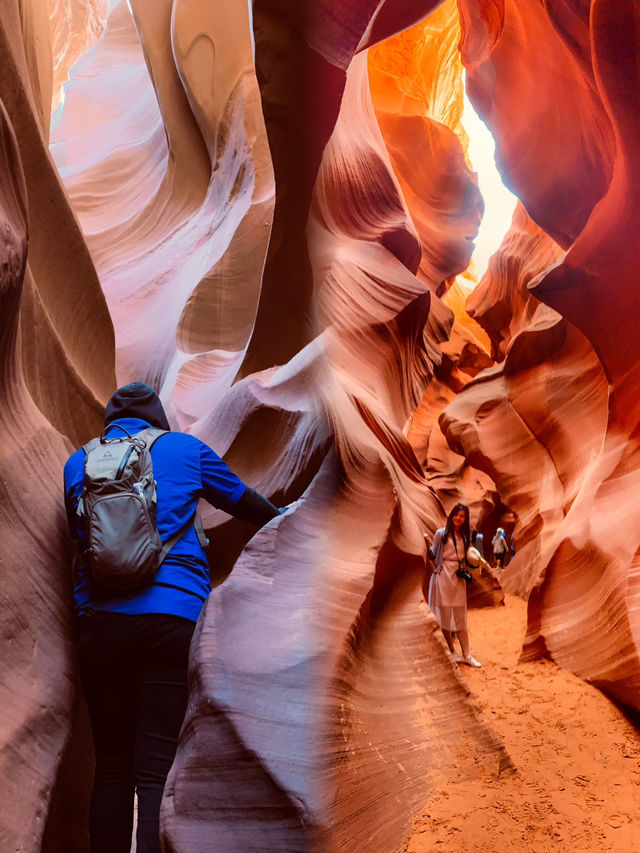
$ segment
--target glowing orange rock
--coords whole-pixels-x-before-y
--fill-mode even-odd
[[[530,453],[529,470],[536,474],[528,518],[538,518],[537,533],[546,528],[534,557],[540,574],[530,598],[529,654],[545,650],[564,665],[631,705],[640,706],[640,658],[638,654],[637,563],[639,521],[633,509],[639,468],[636,458],[640,410],[635,380],[640,357],[635,343],[639,306],[634,284],[639,261],[636,235],[639,225],[636,180],[638,103],[634,96],[638,72],[632,57],[637,56],[640,13],[634,4],[595,1],[589,5],[461,1],[463,62],[467,65],[470,95],[497,137],[497,161],[508,184],[517,191],[533,220],[569,252],[534,283],[533,293],[585,334],[593,350],[570,328],[548,319],[543,336],[520,331],[507,350],[503,371],[510,384],[527,368],[556,366],[556,374],[543,385],[547,402],[522,418],[553,466],[546,488],[539,492],[539,468]],[[522,505],[524,496],[516,481],[526,473],[512,470],[505,500]],[[509,451],[496,445],[487,454],[495,463]],[[547,88],[564,110],[548,110]],[[630,508],[617,518],[613,504]],[[479,433],[487,437],[490,426],[487,418]],[[620,532],[620,542],[609,534],[613,528]],[[555,336],[553,358],[547,347]],[[539,360],[546,349],[548,366]],[[515,407],[525,406],[524,392]],[[511,389],[504,397],[514,403]],[[513,425],[515,441],[520,429]]]
[[[459,0],[462,31],[461,54],[467,71],[468,91],[477,111],[491,129],[496,139],[496,164],[507,186],[523,200],[531,217],[565,249],[582,229],[595,203],[604,193],[610,180],[613,149],[611,126],[596,90],[590,56],[588,4],[570,4],[578,7],[570,14],[563,4],[543,4],[529,0]],[[555,102],[564,105],[562,110],[549,110],[548,92],[553,92]]]
[[[466,144],[466,135],[460,125],[463,104],[462,69],[457,49],[459,34],[457,10],[454,3],[449,0],[421,24],[388,40],[370,51],[369,68],[373,103],[394,170],[421,240],[420,277],[442,294],[442,282],[450,276],[449,269],[464,270],[468,264],[484,206],[475,176],[467,166],[457,133]]]
[[[53,65],[53,91],[48,100],[56,110],[62,98],[62,87],[68,78],[69,70],[76,61],[95,44],[103,31],[109,8],[109,0],[86,0],[82,3],[75,0],[48,0],[48,15],[51,32],[50,36]],[[24,38],[27,44],[37,45],[46,58],[43,41]]]

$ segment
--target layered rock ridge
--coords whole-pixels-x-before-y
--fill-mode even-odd
[[[635,340],[637,324],[637,231],[640,220],[634,182],[639,106],[631,94],[636,88],[639,12],[635,4],[605,2],[548,4],[459,0],[463,37],[461,46],[470,96],[496,137],[498,165],[506,182],[524,202],[485,279],[470,301],[470,311],[490,335],[499,367],[472,380],[439,421],[451,445],[493,478],[502,499],[517,515],[518,555],[505,575],[506,588],[529,596],[529,624],[525,655],[550,654],[554,660],[635,709],[640,705],[640,658],[638,642],[638,528],[636,492],[638,473],[638,394],[633,379],[639,358]],[[562,111],[549,110],[548,93],[565,105]]]

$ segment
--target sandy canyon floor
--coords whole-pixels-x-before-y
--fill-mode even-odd
[[[489,778],[450,784],[437,790],[422,814],[418,815],[404,853],[425,853],[429,851],[499,853],[506,851],[550,851],[635,853],[640,850],[640,733],[616,706],[593,687],[547,661],[518,663],[525,628],[526,606],[520,599],[508,596],[505,607],[469,611],[469,625],[472,653],[484,663],[481,671],[462,666],[460,670],[487,717],[502,738],[517,770],[504,772],[499,779]]]

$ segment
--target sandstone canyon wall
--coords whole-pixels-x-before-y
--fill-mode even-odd
[[[1,218],[5,426],[10,442],[3,456],[2,551],[6,683],[13,711],[3,729],[1,838],[19,850],[84,850],[80,826],[59,827],[81,795],[68,797],[68,762],[85,769],[86,734],[73,723],[74,689],[70,591],[58,488],[66,452],[98,431],[101,407],[117,382],[143,379],[159,389],[173,425],[209,441],[243,479],[290,510],[257,534],[209,508],[203,517],[214,542],[211,572],[222,584],[206,603],[192,648],[192,698],[162,809],[163,837],[167,850],[399,850],[416,811],[456,765],[471,777],[484,765],[499,773],[510,761],[458,675],[422,597],[425,531],[430,536],[462,495],[481,516],[504,504],[516,513],[520,551],[504,583],[530,598],[528,652],[545,653],[630,704],[638,705],[638,546],[632,495],[635,484],[634,350],[624,345],[634,315],[633,105],[620,81],[632,78],[634,10],[630,4],[508,2],[504,0],[372,0],[193,4],[179,0],[51,1],[48,9],[36,1],[3,6],[0,97],[4,101]],[[483,203],[464,151],[460,38],[470,94],[496,134],[500,168],[524,204],[466,314],[459,276],[468,265]],[[555,87],[568,112],[549,117],[543,95]],[[53,452],[34,470],[29,451],[35,436]],[[567,296],[581,287],[596,311]],[[49,137],[49,116],[69,73]],[[36,499],[41,528],[26,524]],[[625,520],[610,530],[620,504]]]
[[[54,722],[40,724],[26,698],[15,692],[16,715],[29,737],[4,729],[7,777],[19,763],[14,735],[22,746],[22,772],[3,800],[2,833],[9,846],[35,851],[83,849],[85,839],[74,824],[61,834],[54,818],[79,802],[68,792],[67,758],[86,749],[86,733],[72,725],[74,672],[70,625],[70,588],[58,493],[61,467],[69,448],[97,432],[102,404],[118,382],[141,378],[159,388],[173,423],[211,442],[241,476],[290,510],[244,546],[251,532],[211,510],[205,519],[216,540],[212,571],[220,579],[235,570],[206,606],[193,647],[192,701],[163,807],[163,834],[168,849],[196,851],[238,843],[273,850],[396,848],[407,833],[413,816],[456,758],[471,776],[481,764],[499,771],[509,759],[453,668],[422,597],[424,531],[437,528],[443,512],[403,431],[441,359],[454,314],[434,295],[468,263],[482,203],[458,141],[448,128],[423,118],[419,140],[431,139],[432,210],[441,218],[453,207],[459,225],[448,233],[425,229],[407,203],[370,99],[367,48],[429,14],[435,2],[349,4],[338,16],[329,2],[312,11],[293,2],[264,2],[235,6],[137,2],[51,4],[49,22],[40,4],[17,6],[2,28],[8,45],[1,97],[11,103],[17,144],[5,172],[24,162],[32,239],[26,255],[26,212],[8,215],[34,283],[20,294],[22,265],[12,264],[6,281],[24,332],[20,340],[25,380],[11,374],[9,385],[35,400],[20,417],[25,441],[40,422],[57,443],[56,464],[37,473],[43,514],[58,532],[41,557],[43,575],[61,590],[40,610],[29,605],[30,580],[19,572],[26,554],[36,566],[41,537],[17,528],[7,499],[4,524],[25,540],[21,554],[9,549],[5,572],[14,579],[17,626],[14,633],[51,655],[29,679],[44,694],[34,698]],[[33,489],[37,475],[11,451],[10,481]],[[65,73],[75,59],[52,128],[48,159],[48,119]],[[19,658],[7,657],[7,672],[25,685]],[[36,763],[43,726],[52,740]],[[54,793],[57,777],[68,798]],[[309,86],[323,97],[308,99]]]
[[[416,273],[454,314],[447,340],[442,341],[432,380],[424,388],[421,399],[404,430],[430,487],[437,496],[446,514],[459,500],[470,506],[472,522],[482,528],[484,521],[491,519],[498,497],[492,479],[468,464],[466,458],[450,449],[438,425],[438,417],[470,378],[493,364],[488,337],[466,311],[465,280],[455,273],[468,265],[471,236],[475,233],[483,212],[483,202],[466,161],[467,136],[462,123],[463,99],[462,70],[457,49],[461,36],[455,4],[446,2],[421,23],[372,48],[369,57],[369,76],[376,115],[393,168],[420,239],[420,262]],[[469,589],[471,606],[503,599],[498,584],[488,571]]]
[[[461,45],[471,99],[496,136],[496,159],[503,177],[527,207],[516,212],[513,226],[468,307],[490,336],[499,367],[473,379],[440,420],[451,446],[492,477],[503,501],[516,512],[519,554],[504,578],[506,588],[529,596],[529,624],[524,654],[544,654],[636,709],[640,700],[637,602],[638,598],[638,394],[633,379],[639,359],[633,336],[637,321],[637,235],[640,218],[634,185],[639,110],[636,98],[639,12],[635,3],[577,2],[551,4],[503,2],[481,3],[459,1],[464,36]],[[549,109],[549,92],[564,107],[560,112]]]
[[[89,752],[80,742],[71,752],[66,747],[76,715],[76,678],[72,631],[70,552],[60,498],[61,462],[76,442],[100,428],[104,404],[115,384],[113,330],[103,294],[83,236],[47,149],[53,84],[48,13],[42,4],[4,2],[0,24],[0,322],[2,329],[2,435],[0,459],[1,500],[0,527],[2,583],[2,675],[0,679],[3,712],[0,757],[2,783],[0,845],[5,850],[40,850],[45,833],[59,849],[82,849],[85,841],[83,822],[89,771]],[[65,787],[69,800],[63,804],[60,792]],[[82,715],[75,726],[82,730]]]

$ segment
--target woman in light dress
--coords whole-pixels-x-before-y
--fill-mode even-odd
[[[466,581],[457,575],[458,570],[467,568],[466,555],[470,542],[469,509],[465,504],[456,504],[448,516],[446,526],[436,531],[432,545],[428,550],[434,564],[434,568],[429,587],[429,606],[438,620],[449,648],[456,662],[479,668],[482,664],[471,655],[467,623],[467,598]],[[460,643],[462,656],[456,652],[453,643],[454,632]]]

